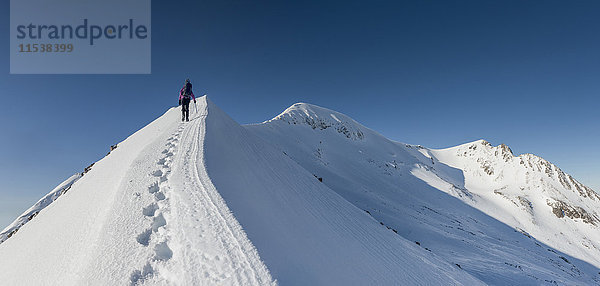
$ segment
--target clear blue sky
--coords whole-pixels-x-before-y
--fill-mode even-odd
[[[549,160],[596,190],[600,189],[599,109],[600,105],[600,1],[481,1],[152,1],[152,75],[9,75],[9,1],[3,1],[0,7],[3,23],[0,27],[0,99],[0,202],[0,228],[63,180],[106,154],[110,145],[119,142],[160,115],[169,107],[177,104],[177,92],[186,76],[192,79],[197,94],[208,93],[212,100],[240,123],[252,123],[270,119],[295,102],[309,102],[343,112],[392,139],[436,148],[447,147],[483,138],[494,144],[506,143],[517,153],[534,153]]]

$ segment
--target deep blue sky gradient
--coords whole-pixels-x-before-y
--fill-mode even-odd
[[[15,210],[8,214],[0,213],[0,228],[63,180],[106,154],[110,145],[119,142],[177,104],[177,92],[186,76],[192,80],[197,94],[207,93],[214,102],[240,123],[254,123],[270,119],[295,102],[309,102],[342,112],[391,139],[437,148],[448,147],[483,138],[495,145],[506,142],[516,154],[531,153],[544,157],[596,190],[600,189],[599,107],[600,79],[600,2],[596,1],[195,1],[152,1],[152,75],[9,75],[9,1],[3,1],[0,7],[3,23],[0,27],[0,99],[0,197]]]

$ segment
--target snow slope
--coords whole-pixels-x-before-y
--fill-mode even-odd
[[[515,156],[507,145],[493,146],[485,141],[481,140],[475,142],[443,150],[431,150],[427,152],[444,164],[463,170],[465,186],[474,196],[468,203],[515,228],[523,230],[550,246],[600,267],[600,195],[583,185],[551,163],[537,156],[530,154]]]
[[[196,169],[202,168],[202,164],[191,164],[185,161],[190,152],[197,154],[201,146],[197,124],[179,124],[179,109],[173,108],[162,116],[125,140],[110,155],[99,161],[62,196],[44,209],[9,239],[0,245],[0,284],[7,285],[121,285],[125,284],[162,285],[205,285],[212,284],[245,285],[270,284],[273,280],[245,233],[219,197]],[[188,144],[180,150],[180,141]],[[204,117],[196,117],[196,122],[202,121]]]
[[[458,266],[486,283],[498,285],[530,285],[549,284],[572,285],[599,285],[600,281],[598,244],[600,240],[597,222],[600,201],[595,193],[542,159],[531,155],[513,156],[504,151],[508,147],[492,147],[482,141],[444,150],[431,150],[423,147],[391,141],[340,113],[313,105],[297,103],[275,118],[264,123],[244,126],[249,132],[262,137],[322,181],[322,183],[402,237]]]
[[[17,218],[17,219],[3,230],[0,234],[0,244],[6,240],[16,233],[21,227],[31,220],[42,210],[48,206],[62,195],[68,191],[73,183],[75,183],[84,173],[76,173],[70,177],[60,184]]]
[[[480,283],[455,266],[442,260],[389,230],[321,183],[311,174],[281,152],[241,127],[218,108],[209,102],[208,115],[206,119],[205,159],[209,176],[246,231],[272,273],[282,285],[394,285],[401,283],[412,285],[426,285],[457,284],[476,285]]]
[[[477,285],[482,283],[457,266],[396,234],[317,179],[312,174],[280,151],[236,123],[204,97],[198,100],[199,111],[189,123],[179,123],[179,109],[174,108],[125,140],[108,156],[97,162],[84,176],[73,182],[69,190],[44,208],[0,246],[0,283],[8,285],[88,285],[208,285],[329,284],[396,284],[427,285],[454,284]]]

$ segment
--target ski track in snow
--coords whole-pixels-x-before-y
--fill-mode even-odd
[[[241,227],[210,181],[204,167],[204,155],[202,150],[204,133],[204,114],[187,123],[181,138],[181,144],[192,148],[185,148],[185,152],[176,156],[173,163],[176,171],[173,175],[173,212],[171,217],[177,218],[176,227],[179,235],[173,235],[177,242],[175,252],[180,258],[173,269],[176,279],[190,285],[208,284],[213,285],[258,285],[275,284],[272,279],[266,267],[261,261],[257,251],[246,236]]]
[[[262,262],[256,250],[210,181],[204,167],[203,153],[201,149],[203,145],[204,120],[202,115],[192,119],[189,123],[181,123],[178,129],[167,141],[166,148],[161,152],[163,156],[155,163],[160,167],[148,175],[157,181],[147,187],[146,194],[153,196],[153,202],[139,210],[143,215],[152,219],[145,230],[137,235],[136,240],[142,246],[153,250],[153,256],[149,257],[144,266],[131,272],[130,279],[131,285],[161,285],[165,284],[184,285],[262,285],[275,284],[266,267]],[[192,148],[183,148],[184,152],[178,153],[180,144]]]

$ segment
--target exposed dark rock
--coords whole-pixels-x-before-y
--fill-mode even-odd
[[[481,168],[483,169],[486,174],[490,175],[490,176],[494,174],[494,170],[492,166],[490,161],[479,158],[477,161],[481,164]]]
[[[116,145],[111,145],[110,147],[110,151],[108,152],[106,156],[108,156],[113,150],[117,149],[118,145],[119,144],[114,144]]]
[[[12,237],[20,228],[17,228],[15,229],[8,234],[7,237],[8,238]]]
[[[547,204],[551,207],[554,214],[559,218],[567,217],[571,219],[582,219],[586,223],[596,225],[599,220],[594,214],[590,214],[584,209],[578,206],[572,206],[560,200],[557,200],[553,202],[548,200]]]
[[[495,153],[496,156],[501,155],[503,158],[505,162],[507,162],[511,160],[514,156],[512,151],[507,145],[503,144],[502,143],[499,147],[500,151],[497,150]]]
[[[85,168],[83,174],[84,174],[90,171],[94,165],[96,163],[93,163],[91,164],[87,167]]]

